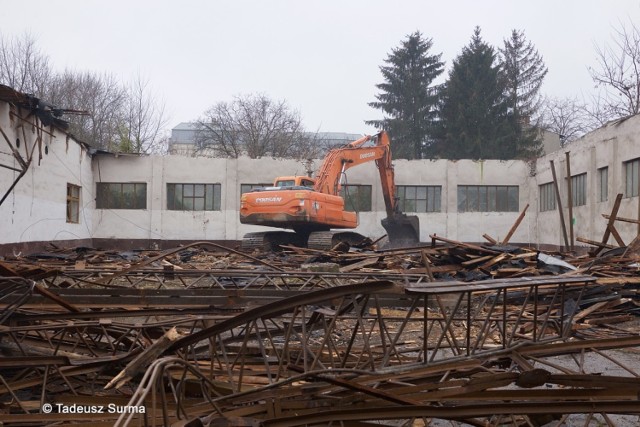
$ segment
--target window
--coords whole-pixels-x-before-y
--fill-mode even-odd
[[[519,186],[458,186],[458,212],[517,212],[519,209]]]
[[[80,192],[81,187],[67,183],[67,195],[66,204],[67,208],[66,213],[66,222],[71,223],[79,223]]]
[[[598,175],[599,197],[599,202],[606,202],[608,199],[608,167],[598,168]]]
[[[358,212],[372,211],[372,201],[371,197],[372,193],[372,186],[368,185],[343,185],[341,189],[340,196],[343,197],[346,211]]]
[[[441,186],[396,186],[396,194],[399,199],[399,207],[402,212],[441,212]]]
[[[556,197],[554,185],[553,183],[548,183],[539,186],[540,202],[540,212],[555,210],[556,208]]]
[[[97,183],[96,209],[146,209],[147,199],[147,183]]]
[[[174,210],[197,211],[206,211],[221,210],[221,184],[185,184],[169,183],[167,186],[167,210]]]
[[[640,168],[640,158],[624,162],[625,176],[625,197],[631,197],[638,196],[638,187]]]
[[[572,207],[581,206],[586,205],[586,179],[587,173],[576,175],[571,177]]]
[[[240,191],[241,191],[241,195],[245,193],[249,192],[256,188],[272,187],[273,183],[267,183],[265,184],[241,184]]]

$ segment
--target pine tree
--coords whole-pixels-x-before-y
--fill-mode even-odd
[[[507,113],[507,104],[504,94],[504,83],[494,48],[483,41],[480,35],[480,28],[476,27],[470,43],[454,61],[446,86],[442,94],[440,113],[441,119],[441,139],[439,145],[439,153],[444,157],[452,159],[468,158],[473,159],[505,159],[514,158],[516,154],[512,126]]]
[[[504,48],[500,50],[500,58],[505,80],[505,86],[508,105],[516,138],[517,153],[519,157],[529,157],[539,155],[541,151],[541,140],[539,131],[532,121],[537,119],[542,97],[539,93],[544,79],[548,71],[541,56],[530,41],[526,40],[523,31],[512,30],[511,39],[504,39]]]
[[[436,116],[437,88],[432,86],[433,82],[443,71],[444,63],[440,61],[442,54],[430,55],[433,40],[424,38],[417,30],[404,41],[399,48],[395,48],[385,61],[386,65],[380,67],[385,82],[375,86],[382,92],[376,95],[377,102],[368,103],[371,107],[382,110],[385,114],[383,120],[372,120],[365,123],[388,131],[392,139],[394,158],[419,159],[429,153],[428,149],[433,139],[433,124]]]

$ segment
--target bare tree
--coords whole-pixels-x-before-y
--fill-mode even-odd
[[[590,113],[586,105],[574,99],[567,98],[563,99],[553,98],[546,98],[542,104],[541,109],[541,120],[544,128],[558,134],[563,144],[574,140],[578,138],[595,127],[592,123]]]
[[[314,156],[314,138],[304,131],[299,112],[290,109],[285,101],[275,101],[262,94],[236,96],[231,103],[223,102],[213,105],[196,124],[196,149],[201,154],[210,152],[215,156],[236,158],[243,154],[253,158],[265,157],[310,158]]]
[[[165,106],[163,102],[158,102],[156,97],[151,91],[148,80],[143,79],[139,74],[128,87],[122,120],[118,127],[119,137],[118,151],[137,153],[160,153],[164,151],[167,141],[163,134],[168,121],[165,115]]]
[[[70,130],[77,138],[98,148],[115,151],[118,147],[119,139],[118,126],[123,120],[127,97],[126,91],[113,75],[107,74],[100,75],[88,72],[76,72],[66,69],[64,72],[56,76],[50,88],[48,96],[52,103],[71,109],[81,111],[88,111],[88,115],[69,116]]]
[[[600,95],[602,102],[598,103],[597,116],[612,119],[640,113],[640,30],[635,23],[630,21],[629,25],[620,24],[619,28],[614,29],[613,43],[595,47],[598,68],[589,68],[593,80],[602,91]]]
[[[163,132],[166,122],[164,107],[150,91],[148,83],[139,77],[129,87],[125,87],[112,75],[107,73],[101,74],[71,70],[55,73],[49,64],[49,58],[38,49],[34,38],[27,34],[19,38],[5,38],[0,33],[0,82],[19,91],[33,94],[42,101],[60,108],[66,113],[63,118],[69,122],[71,133],[78,139],[95,147],[113,151],[127,151],[140,153],[151,152],[161,153],[166,150],[167,140]],[[70,114],[76,112],[82,114]]]
[[[45,95],[53,74],[49,62],[48,56],[44,54],[37,48],[35,39],[29,34],[25,33],[21,38],[9,38],[5,37],[0,34],[0,83],[7,85],[18,91],[32,94],[38,97]]]

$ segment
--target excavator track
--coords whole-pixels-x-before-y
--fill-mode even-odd
[[[347,231],[318,231],[310,233],[307,240],[305,235],[293,232],[281,231],[270,231],[268,232],[255,232],[247,233],[243,238],[241,244],[242,249],[248,251],[254,250],[267,251],[274,251],[281,250],[280,245],[292,245],[300,247],[307,247],[312,249],[328,251],[340,243],[344,242],[350,245],[356,245],[360,243],[365,242],[367,238],[358,233]]]
[[[244,250],[258,250],[275,251],[280,249],[280,245],[287,245],[304,246],[305,243],[299,235],[293,232],[279,231],[272,231],[268,232],[254,232],[248,233],[242,238],[241,247]]]
[[[347,231],[319,231],[310,233],[307,243],[308,248],[329,251],[341,242],[345,242],[351,245],[356,245],[366,240],[367,238],[358,233]]]

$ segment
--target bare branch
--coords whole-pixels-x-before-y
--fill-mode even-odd
[[[589,69],[592,79],[601,90],[598,112],[600,116],[605,115],[611,119],[640,113],[640,29],[631,21],[628,25],[622,23],[614,32],[612,45],[595,46],[595,50],[598,67]]]
[[[210,154],[214,156],[238,158],[241,154],[256,158],[267,156],[305,159],[314,154],[314,138],[307,135],[304,131],[299,112],[290,109],[285,101],[275,101],[262,94],[236,96],[231,103],[220,102],[212,107],[197,121],[196,144],[198,154]]]
[[[548,98],[543,101],[541,112],[541,121],[544,128],[559,135],[563,143],[573,141],[592,129],[600,125],[594,125],[592,114],[584,104],[579,102],[575,99],[567,99]]]

